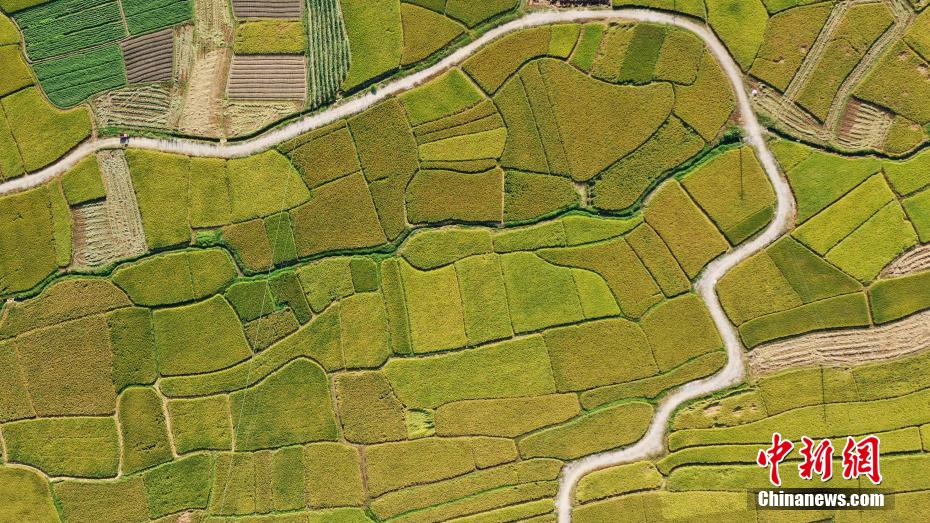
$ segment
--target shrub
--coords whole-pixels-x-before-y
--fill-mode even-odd
[[[676,386],[711,375],[725,365],[727,357],[724,351],[715,351],[697,357],[667,372],[651,377],[625,383],[600,387],[586,391],[579,396],[583,407],[589,410],[613,402],[631,398],[655,398],[663,392]]]
[[[401,94],[399,98],[405,107],[411,125],[415,126],[457,113],[479,102],[483,99],[482,93],[468,77],[459,69],[453,68],[437,78],[421,86]]]
[[[599,208],[611,210],[621,210],[628,209],[640,203],[647,191],[667,173],[675,169],[682,163],[700,152],[705,145],[703,140],[688,128],[677,118],[672,118],[636,150],[610,167],[593,183],[593,204]]]
[[[783,92],[786,90],[815,41],[830,13],[831,6],[816,4],[808,6],[801,6],[783,11],[773,15],[766,26],[761,45],[749,71],[754,76]]]
[[[348,125],[355,142],[361,166],[367,181],[371,182],[395,176],[409,176],[414,174],[418,168],[416,142],[408,125],[403,107],[395,97],[373,107],[350,119]],[[405,4],[401,7],[412,7]]]
[[[676,85],[674,114],[680,118],[693,129],[706,141],[710,141],[717,137],[735,108],[735,100],[731,86],[723,72],[711,53],[705,52],[695,81],[689,85]],[[734,2],[737,0],[720,0],[719,1]]]
[[[739,328],[740,334],[748,348],[752,348],[764,342],[821,329],[864,326],[870,323],[868,305],[864,295],[860,293],[853,293],[826,299],[748,321]]]
[[[626,236],[626,241],[649,272],[666,297],[671,297],[687,291],[690,287],[690,282],[662,239],[658,235],[648,224],[641,224]]]
[[[228,160],[227,169],[232,207],[232,219],[237,222],[265,216],[297,206],[310,199],[310,193],[294,168],[283,155],[276,151],[271,150],[245,158]]]
[[[466,336],[470,344],[478,344],[493,340],[511,337],[513,333],[506,293],[499,260],[496,255],[485,255],[483,256],[473,256],[456,262],[455,271],[458,278],[464,316]]]
[[[742,147],[725,152],[702,165],[682,180],[682,184],[695,201],[717,225],[732,245],[738,245],[762,228],[771,218],[775,201],[774,192],[751,148]],[[758,218],[762,214],[764,220]]]
[[[515,332],[519,333],[535,331],[551,326],[579,321],[584,318],[571,270],[548,263],[533,253],[517,252],[504,255],[500,259]]]
[[[920,310],[930,307],[930,301],[926,292],[927,285],[930,280],[930,272],[921,272],[895,278],[878,280],[869,289],[869,294],[872,313],[875,323],[880,324],[902,318]]]
[[[646,402],[634,401],[600,409],[582,415],[568,422],[533,433],[520,439],[518,443],[518,447],[523,458],[538,457],[552,457],[565,460],[576,459],[582,456],[622,446],[636,441],[645,433],[653,414],[653,407]]]
[[[657,369],[646,337],[636,324],[624,319],[617,318],[548,330],[544,335],[557,388],[560,392],[581,390],[639,379],[656,374]],[[599,365],[591,365],[592,360],[604,362]]]
[[[504,222],[518,222],[536,219],[572,206],[578,205],[579,196],[570,180],[566,178],[548,175],[515,171],[507,171],[505,175],[504,188]]]
[[[294,140],[292,144],[283,147],[300,172],[307,186],[313,188],[361,170],[358,153],[354,142],[348,128],[342,124],[337,124],[319,130]],[[374,109],[369,109],[356,118],[367,119],[369,114],[373,112],[377,114],[381,112]]]
[[[406,195],[408,219],[411,223],[438,222],[451,220],[467,222],[501,222],[503,214],[503,205],[502,198],[504,174],[500,167],[476,174],[442,170],[424,170],[417,173],[409,184]]]
[[[917,235],[898,202],[894,201],[885,206],[856,230],[827,253],[826,259],[847,273],[864,282],[874,279],[884,267],[899,255],[918,242]]]
[[[359,506],[364,503],[365,493],[361,473],[360,458],[356,449],[348,445],[333,443],[316,443],[304,447],[303,457],[306,499],[307,505],[312,508],[340,506]]]
[[[467,345],[462,304],[460,296],[459,284],[455,268],[450,266],[426,272],[417,270],[405,264],[401,264],[401,272],[410,324],[412,350],[416,353],[425,353],[456,348]]]
[[[227,396],[212,396],[204,398],[172,400],[167,402],[167,409],[171,422],[171,427],[178,454],[183,454],[198,450],[229,450],[231,446],[231,436],[232,428],[229,402]]]
[[[193,15],[192,4],[191,0],[159,0],[155,1],[149,0],[121,0],[122,8],[125,14],[126,25],[131,35],[142,34],[190,20]]]
[[[762,43],[768,17],[765,7],[760,0],[743,1],[739,0],[708,0],[707,5],[707,18],[711,27],[720,37],[742,69],[748,70]]]
[[[148,519],[148,513],[142,479],[138,476],[130,479],[111,482],[95,482],[68,480],[55,484],[54,490],[61,507],[62,516],[76,523],[118,523],[128,521],[144,521]]]
[[[384,372],[401,402],[410,407],[434,408],[448,402],[469,399],[487,399],[548,394],[555,391],[546,348],[541,337],[533,336],[462,351],[417,358],[392,359],[384,367]]]
[[[125,67],[120,49],[115,43],[100,48],[42,62],[35,65],[36,75],[49,100],[55,105],[61,107],[69,107],[78,104],[94,94],[127,85]]]
[[[62,417],[19,421],[5,424],[3,432],[8,462],[19,463],[34,467],[51,476],[66,476],[86,478],[116,477],[119,460],[119,445],[115,421],[109,417]]]
[[[108,345],[107,325],[102,316],[92,316],[70,322],[32,331],[15,339],[12,343],[16,353],[22,378],[29,391],[31,403],[38,416],[87,415],[108,415],[114,412],[115,392],[111,379],[112,367],[112,355]]]
[[[121,393],[116,411],[120,421],[121,443],[121,469],[124,474],[131,474],[172,460],[172,450],[169,442],[166,422],[162,409],[161,397],[151,388],[130,388]]]
[[[848,236],[879,210],[894,199],[894,195],[881,174],[876,174],[845,195],[839,200],[804,223],[793,232],[793,236],[820,255],[824,254],[839,242]]]
[[[293,444],[327,440],[336,440],[338,431],[332,405],[328,383],[325,373],[319,365],[305,359],[300,359],[286,365],[254,386],[231,394],[231,406],[237,451],[281,447]]]
[[[254,54],[304,54],[307,48],[306,38],[307,34],[302,22],[287,20],[258,20],[239,23],[236,28],[234,47],[234,53],[243,55]]]
[[[481,87],[485,92],[492,94],[498,90],[502,84],[526,62],[536,57],[544,56],[548,53],[551,37],[551,28],[546,26],[522,30],[503,37],[489,44],[464,62],[463,68]]]
[[[214,458],[208,454],[199,454],[171,462],[146,472],[142,476],[148,505],[149,517],[156,518],[185,510],[206,508],[209,497]]]
[[[490,0],[479,2],[474,2],[467,0],[447,0],[446,5],[446,15],[459,20],[469,27],[473,27],[487,21],[493,17],[516,8],[520,3],[516,0]]]
[[[385,308],[380,293],[369,292],[354,295],[342,301],[340,309],[340,321],[342,352],[346,368],[372,368],[381,366],[390,355],[389,336]]]
[[[632,318],[637,318],[662,298],[660,289],[636,255],[624,239],[618,238],[611,241],[562,249],[546,249],[538,252],[542,258],[553,263],[581,268],[597,273],[606,281],[624,314]],[[569,306],[563,303],[562,307]]]
[[[654,193],[644,212],[646,222],[655,229],[659,236],[663,239],[686,273],[691,278],[695,277],[708,262],[727,250],[728,244],[719,231],[682,188],[676,180],[665,184]]]
[[[159,255],[119,267],[113,274],[113,282],[126,292],[135,304],[146,306],[169,305],[205,298],[216,293],[228,285],[236,276],[235,266],[227,253],[221,249],[208,249],[206,250],[186,251]]]
[[[459,24],[448,18],[428,9],[403,2],[400,7],[403,29],[404,45],[400,63],[403,67],[420,61],[430,56],[450,43],[464,33],[464,28]]]
[[[397,68],[400,64],[404,43],[399,0],[347,0],[341,3],[343,19],[348,37],[352,60],[342,86],[342,90],[349,91],[371,80],[379,77]]]
[[[452,227],[440,229],[426,229],[415,231],[405,241],[398,252],[411,265],[422,270],[428,270],[447,265],[470,256],[492,252],[493,248],[490,231],[483,228]]]
[[[11,94],[2,99],[2,104],[10,130],[19,147],[25,171],[30,172],[46,166],[61,157],[90,135],[91,129],[88,111],[83,107],[62,111],[55,108],[46,102],[36,87],[30,87]]]
[[[335,393],[338,400],[340,419],[346,440],[354,443],[369,444],[407,439],[407,433],[403,406],[394,395],[386,378],[379,372],[339,374],[334,380]]]
[[[363,176],[359,174],[354,174],[335,181],[316,189],[314,196],[310,201],[292,210],[291,217],[298,254],[302,257],[333,250],[353,249],[376,246],[386,242],[386,238],[378,220],[378,216]]]
[[[251,353],[236,314],[228,302],[222,296],[216,295],[204,301],[184,306],[155,310],[153,320],[157,354],[160,374],[166,376],[203,373],[228,367],[249,357]]]
[[[190,159],[185,156],[131,149],[126,152],[133,184],[140,211],[147,244],[153,250],[190,242],[191,232],[188,220],[188,185],[190,165]]]
[[[76,206],[87,202],[104,198],[106,194],[96,157],[90,156],[79,162],[75,167],[64,174],[61,180],[62,188],[69,205]]]

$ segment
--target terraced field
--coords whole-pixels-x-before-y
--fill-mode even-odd
[[[921,65],[921,16],[909,4],[861,2],[793,7],[779,2],[634,2],[684,12],[709,24],[648,9],[545,11],[494,28],[484,25],[519,8],[514,2],[308,2],[306,17],[282,22],[231,20],[221,1],[196,0],[193,27],[160,29],[182,21],[187,3],[123,4],[125,37],[34,65],[22,58],[18,29],[0,16],[0,55],[15,73],[0,83],[0,174],[14,173],[0,185],[0,427],[0,521],[647,521],[866,518],[856,511],[758,512],[746,502],[746,489],[770,485],[755,456],[776,431],[793,439],[880,435],[886,489],[896,497],[891,520],[913,520],[928,504],[925,482],[927,332],[930,224],[930,154],[910,152],[923,138],[919,83],[892,94],[874,79],[906,77]],[[94,90],[72,82],[78,64],[110,64],[116,56],[127,74],[95,99],[96,131],[81,109],[56,110],[33,83],[34,70],[49,96],[78,103]],[[128,128],[228,136],[331,103],[321,110],[240,142],[133,136],[123,143],[105,134]],[[765,134],[750,105],[752,98],[806,126],[814,144]],[[307,52],[251,54],[267,28],[307,29]],[[887,153],[847,155],[817,145],[835,140],[847,147],[887,147]],[[232,5],[236,19],[255,6],[267,16],[285,3]],[[440,61],[398,80],[380,82],[431,60]],[[809,25],[804,34],[782,34],[800,20]],[[827,487],[868,486],[835,479]],[[442,59],[450,46],[473,41]],[[787,486],[810,486],[792,475]]]

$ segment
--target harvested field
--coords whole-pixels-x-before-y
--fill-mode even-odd
[[[133,38],[120,43],[126,67],[127,79],[130,84],[147,82],[169,81],[172,77],[172,72],[174,53],[174,29],[168,29]]]
[[[145,85],[111,91],[95,99],[92,105],[99,127],[120,127],[165,129],[170,127],[170,111],[171,89],[158,85]]]
[[[896,359],[923,350],[930,346],[930,311],[926,311],[886,325],[861,329],[850,329],[810,334],[758,347],[749,353],[751,375],[758,376],[789,368],[817,365],[821,366],[843,366]]]
[[[224,107],[224,127],[226,136],[233,137],[253,132],[301,110],[302,106],[301,102],[267,102],[227,101]]]
[[[919,245],[903,254],[891,262],[881,273],[881,277],[889,277],[900,276],[925,270],[930,268],[930,245]]]
[[[253,56],[234,56],[231,67],[227,92],[230,99],[303,100],[306,96],[306,81],[307,77],[306,60],[301,56],[275,55],[257,55]]]
[[[80,267],[94,267],[108,264],[118,260],[137,256],[146,252],[146,244],[139,211],[127,164],[122,150],[108,150],[98,153],[98,161],[106,190],[107,196],[105,201],[76,207],[72,211],[74,226],[73,245],[74,265]]]
[[[880,148],[883,143],[894,120],[894,115],[878,107],[856,99],[850,98],[843,117],[836,131],[837,142],[844,147],[853,148]]]
[[[303,0],[232,0],[233,10],[236,18],[268,18],[291,19],[300,19],[303,12]]]
[[[208,136],[218,136],[221,132],[221,102],[225,88],[229,59],[229,50],[233,37],[233,26],[228,14],[226,2],[218,0],[194,0],[195,22],[191,45],[180,49],[197,49],[187,59],[179,60],[177,71],[178,82],[182,85],[183,106],[179,115],[179,130],[187,133]]]

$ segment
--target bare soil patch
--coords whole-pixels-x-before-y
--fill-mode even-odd
[[[899,276],[930,269],[930,244],[925,245],[919,245],[904,253],[890,263],[881,273],[881,277],[890,277]]]
[[[236,18],[268,18],[291,19],[300,19],[303,12],[303,0],[233,0],[233,8]]]
[[[230,99],[253,100],[304,100],[306,96],[307,75],[306,58],[302,56],[274,55],[254,55],[250,56],[237,56],[233,58],[227,92]]]
[[[174,30],[171,28],[134,38],[120,43],[126,66],[127,78],[130,84],[149,82],[169,81],[172,77],[172,69],[174,61]]]

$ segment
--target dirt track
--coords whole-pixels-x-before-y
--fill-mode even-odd
[[[324,111],[300,119],[257,137],[237,143],[221,144],[193,140],[134,137],[130,139],[130,147],[186,154],[194,156],[241,157],[258,153],[301,134],[362,111],[384,99],[417,86],[449,68],[460,63],[493,40],[520,29],[560,22],[610,19],[649,22],[678,26],[694,33],[702,39],[721,65],[735,91],[745,139],[754,149],[777,194],[777,206],[775,218],[762,234],[711,262],[694,286],[707,304],[724,341],[728,356],[728,364],[714,376],[685,384],[667,396],[660,404],[645,436],[633,446],[589,456],[568,464],[563,470],[556,504],[560,523],[570,522],[572,492],[579,479],[587,473],[608,466],[640,460],[662,453],[669,418],[676,408],[684,402],[709,394],[742,381],[745,375],[744,353],[736,332],[720,305],[714,290],[717,282],[729,269],[771,243],[786,231],[793,216],[794,200],[787,182],[781,177],[774,159],[765,143],[762,129],[752,109],[744,87],[742,73],[719,39],[706,27],[687,18],[646,9],[618,9],[614,10],[581,10],[533,13],[493,29],[429,68],[386,84],[376,91],[347,99]],[[118,138],[108,138],[84,143],[54,164],[38,172],[0,184],[0,194],[35,186],[63,173],[87,155],[97,150],[118,147]]]

